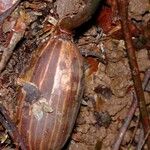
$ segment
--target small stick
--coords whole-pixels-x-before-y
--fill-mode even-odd
[[[150,127],[150,123],[149,116],[147,111],[145,99],[144,94],[142,87],[142,83],[141,81],[140,74],[136,58],[135,51],[136,51],[134,46],[133,45],[132,36],[129,28],[128,13],[128,4],[129,0],[116,0],[118,5],[118,11],[121,18],[121,23],[124,36],[126,46],[127,50],[128,57],[131,70],[132,77],[134,82],[134,87],[136,95],[139,105],[141,121],[144,129],[144,133],[146,134],[149,131]],[[150,136],[149,136],[147,141],[148,149],[150,149]]]
[[[139,123],[141,126],[140,122],[140,118],[138,114],[138,117],[137,122],[132,135],[131,138],[131,139],[127,147],[129,147],[126,149],[130,150],[131,146],[131,145],[133,142],[136,134],[139,127]],[[142,128],[142,130],[143,130],[143,129]]]
[[[23,34],[19,33],[13,33],[13,35],[12,36],[9,44],[8,47],[4,48],[6,47],[1,46],[0,48],[1,52],[2,50],[3,52],[0,62],[0,74],[2,72],[11,56],[16,45],[20,40],[23,36]]]
[[[0,25],[4,20],[5,19],[13,12],[20,2],[20,0],[19,0],[13,4],[12,7],[11,7],[7,10],[1,14],[0,15]],[[0,5],[3,5],[3,3],[1,1],[2,4]]]
[[[142,86],[143,86],[143,89],[146,90],[147,85],[150,79],[150,66],[145,73],[145,74]]]
[[[135,149],[138,149],[142,143],[142,142],[144,138],[144,131],[141,123],[140,125],[140,132],[138,138],[139,136],[138,141],[137,148]]]
[[[12,35],[8,45],[6,46],[8,47],[1,46],[0,44],[0,51],[4,51],[3,52],[0,62],[0,73],[2,72],[11,56],[17,44],[21,39],[24,35],[26,27],[29,23],[30,22],[25,21],[24,17],[23,19],[23,14],[20,14],[16,22],[16,23],[11,32]]]
[[[112,150],[119,150],[119,148],[124,136],[127,129],[133,116],[135,111],[138,104],[138,101],[136,96],[134,92],[133,96],[133,100],[130,110],[127,115],[127,118],[126,118],[124,123],[120,129],[118,137],[114,145],[113,146]],[[144,79],[142,83],[142,86],[144,90],[146,86],[149,78],[149,71],[150,69],[148,69],[145,74]],[[147,136],[146,140],[148,138]]]
[[[150,130],[149,130],[142,141],[140,142],[139,143],[137,149],[138,150],[142,150],[143,147],[150,133]],[[144,134],[143,135],[144,137]]]
[[[120,146],[121,143],[127,129],[131,121],[137,107],[138,103],[136,98],[135,95],[133,95],[134,99],[133,97],[133,101],[128,113],[124,123],[120,129],[119,134],[117,137],[118,137],[115,143],[112,148],[112,150],[119,150]]]
[[[14,143],[16,143],[16,145],[19,145],[21,149],[22,150],[27,150],[23,140],[21,136],[18,131],[18,130],[16,126],[11,120],[9,116],[8,116],[5,108],[1,103],[0,106],[0,122],[2,125],[8,132],[11,138],[13,139]]]

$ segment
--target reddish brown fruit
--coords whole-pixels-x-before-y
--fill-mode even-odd
[[[22,88],[19,94],[19,101],[18,118],[17,118],[19,122],[18,127],[19,131],[23,137],[28,149],[31,150],[57,150],[62,148],[70,135],[74,125],[77,115],[79,109],[82,92],[82,78],[83,74],[82,70],[82,59],[77,48],[71,41],[66,39],[59,36],[55,36],[48,41],[42,48],[39,48],[36,54],[32,59],[31,64],[28,70],[24,73],[23,77],[19,80],[22,84]]]

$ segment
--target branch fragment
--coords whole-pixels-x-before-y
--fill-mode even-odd
[[[18,131],[17,127],[16,126],[11,120],[9,116],[8,117],[7,112],[3,105],[0,104],[0,122],[5,129],[6,129],[10,136],[13,140],[16,145],[20,146],[21,150],[27,150],[21,136]]]
[[[124,123],[120,129],[119,134],[117,137],[118,137],[114,145],[113,146],[112,150],[119,150],[121,142],[122,142],[124,136],[131,121],[137,107],[138,103],[136,98],[134,94],[133,96],[133,101],[128,113]]]
[[[136,58],[135,51],[135,46],[134,48],[131,34],[129,27],[128,14],[128,0],[117,0],[118,7],[118,11],[121,18],[121,23],[123,32],[126,45],[129,62],[131,70],[132,76],[134,83],[134,87],[136,95],[139,105],[141,119],[145,134],[149,131],[150,127],[150,123],[148,114],[145,101],[144,93],[142,87],[141,79],[140,78],[140,74]],[[148,143],[148,149],[150,149],[150,136],[148,136],[147,145]]]

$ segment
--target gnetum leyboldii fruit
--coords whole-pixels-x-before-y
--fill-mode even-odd
[[[79,110],[82,95],[83,91],[83,65],[82,58],[76,46],[72,41],[71,35],[66,34],[83,23],[88,20],[96,9],[98,4],[100,0],[90,0],[80,11],[77,15],[70,16],[60,20],[56,28],[56,33],[54,32],[49,39],[44,45],[39,48],[33,56],[30,63],[29,67],[24,72],[21,78],[19,78],[19,82],[22,86],[22,87],[18,95],[19,102],[18,107],[17,117],[18,123],[18,129],[25,143],[28,150],[58,150],[62,149],[71,133]]]
[[[72,10],[72,14],[71,12],[68,16],[68,14],[61,19],[59,25],[62,29],[71,30],[72,30],[78,27],[89,20],[95,12],[97,9],[99,5],[101,0],[83,0],[84,5],[82,7],[78,8],[78,11],[77,12]],[[65,3],[66,0],[61,0],[61,1]],[[66,3],[66,10],[68,7],[68,6]],[[66,1],[71,1],[72,4],[72,0],[68,0]],[[75,0],[78,2],[81,0]],[[67,13],[69,13],[68,10],[67,11]]]
[[[19,108],[17,113],[19,122],[18,129],[22,136],[26,144],[28,150],[33,150],[58,150],[62,148],[67,140],[73,128],[76,119],[80,104],[82,92],[82,84],[83,68],[82,59],[76,46],[69,40],[63,36],[60,35],[58,36],[51,37],[45,45],[38,49],[37,54],[36,53],[32,59],[30,67],[29,65],[29,70],[25,71],[20,80],[22,87],[21,91],[19,94]]]

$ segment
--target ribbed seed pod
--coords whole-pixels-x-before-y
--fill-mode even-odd
[[[82,92],[82,84],[83,68],[82,59],[77,48],[71,41],[66,39],[59,36],[57,36],[50,39],[43,47],[38,49],[37,54],[34,56],[28,69],[19,80],[22,85],[19,95],[18,119],[18,128],[26,144],[28,150],[58,150],[62,148],[70,135],[74,125],[77,115],[79,109]]]

